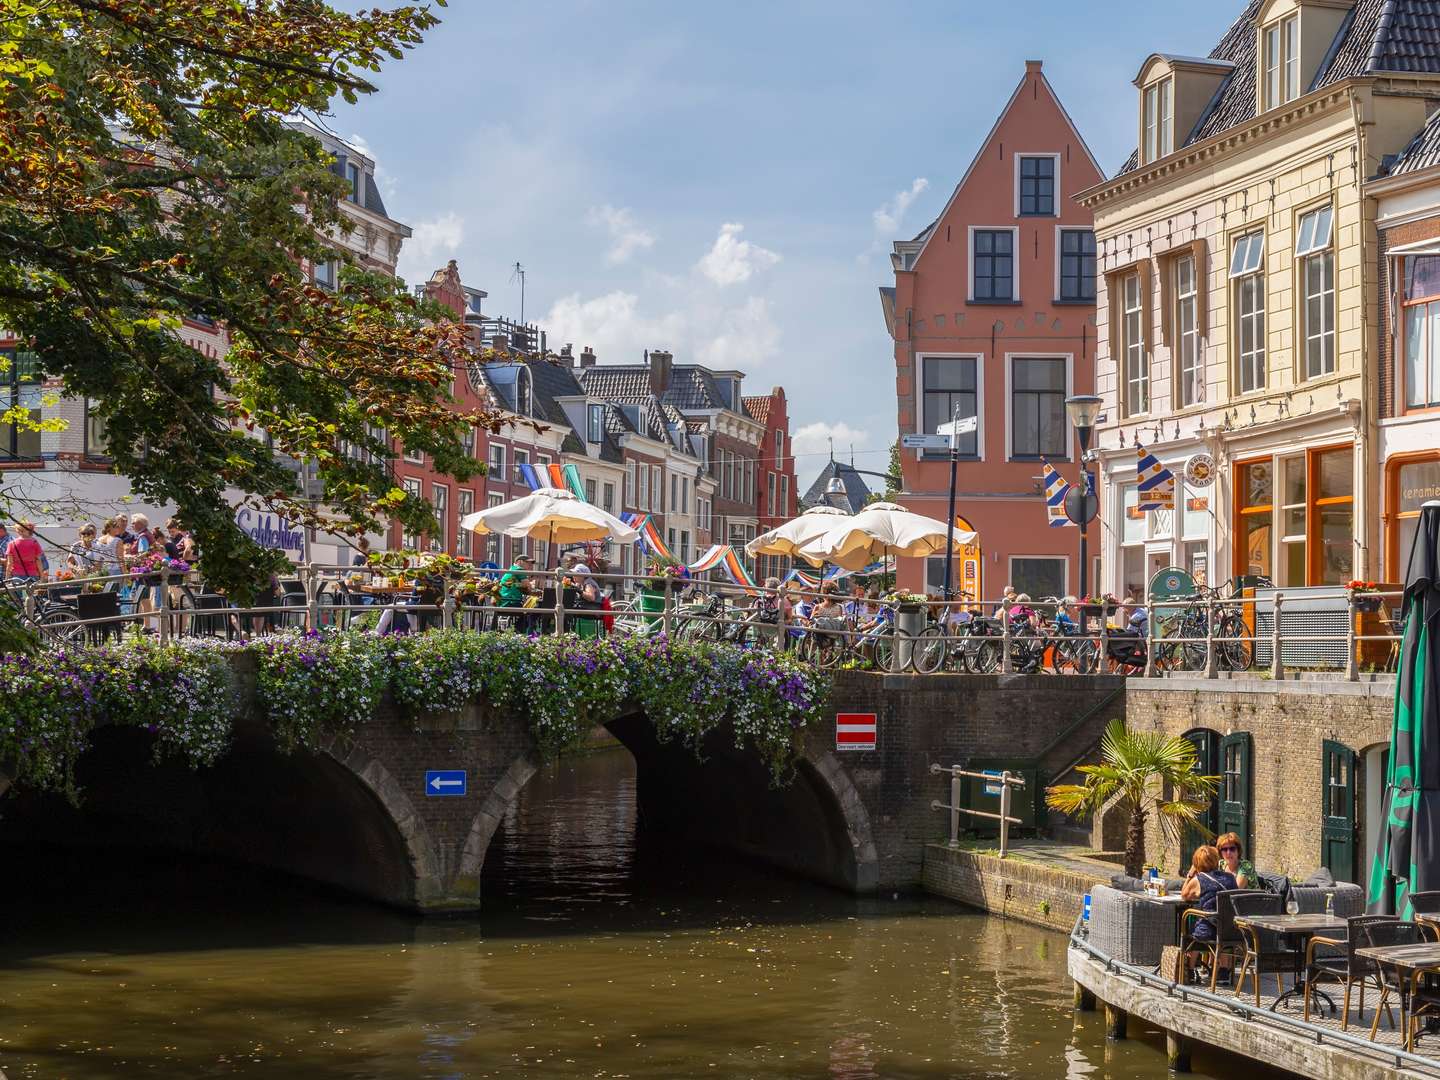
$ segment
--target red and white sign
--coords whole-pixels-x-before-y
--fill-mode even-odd
[[[872,751],[876,749],[877,733],[877,716],[872,713],[839,713],[836,717],[836,750],[841,751]]]

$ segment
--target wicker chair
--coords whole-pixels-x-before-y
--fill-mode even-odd
[[[1089,925],[1089,941],[1094,947],[1119,961],[1141,967],[1149,967],[1159,964],[1164,946],[1176,944],[1176,916],[1173,907],[1146,901],[1138,895],[1103,885],[1097,885],[1091,888],[1091,913]]]
[[[1416,1040],[1420,1034],[1419,1027],[1421,1018],[1432,1018],[1440,1014],[1440,965],[1417,970],[1412,973],[1409,992],[1409,1009],[1406,1036],[1406,1049],[1413,1053]]]
[[[1324,912],[1326,893],[1334,893],[1334,912],[1337,918],[1348,918],[1365,913],[1365,894],[1361,886],[1346,881],[1332,885],[1292,885],[1290,895],[1297,900],[1300,914],[1319,914]]]
[[[1329,980],[1343,984],[1342,1031],[1348,1030],[1348,1024],[1352,987],[1359,986],[1359,1011],[1363,1017],[1365,987],[1372,984],[1379,990],[1379,974],[1374,962],[1355,955],[1355,950],[1365,945],[1366,939],[1363,932],[1367,927],[1384,923],[1401,921],[1392,916],[1376,915],[1359,915],[1348,918],[1347,938],[1314,935],[1307,946],[1306,959],[1304,1019],[1309,1022],[1311,1000],[1310,987],[1320,981]]]
[[[1288,947],[1280,935],[1247,927],[1236,927],[1244,945],[1240,967],[1235,978],[1234,995],[1240,995],[1247,972],[1252,980],[1255,1004],[1260,1005],[1260,989],[1263,974],[1275,974],[1279,994],[1284,991],[1281,975],[1287,973],[1298,973],[1303,970],[1304,954],[1297,948]],[[1235,917],[1281,914],[1283,901],[1280,896],[1271,894],[1237,897],[1233,902]]]
[[[1366,926],[1359,931],[1363,942],[1362,947],[1387,947],[1420,944],[1426,937],[1417,924],[1396,920]],[[1372,1041],[1377,1037],[1382,1008],[1389,1014],[1388,999],[1393,992],[1400,998],[1402,1017],[1405,1013],[1410,987],[1398,978],[1394,971],[1387,971],[1384,965],[1376,963],[1376,969],[1381,995],[1376,1007],[1370,1035]],[[1391,1023],[1394,1028],[1394,1020],[1391,1014]]]
[[[1412,893],[1410,899],[1413,912],[1415,916],[1440,914],[1440,891],[1431,890]],[[1420,924],[1425,932],[1436,940],[1440,942],[1440,928],[1432,923],[1426,922]]]
[[[1217,984],[1221,958],[1226,955],[1238,956],[1243,953],[1245,943],[1234,923],[1237,901],[1243,905],[1250,897],[1279,902],[1271,893],[1255,890],[1228,890],[1216,893],[1216,912],[1211,912],[1196,908],[1187,909],[1182,915],[1181,951],[1183,955],[1198,953],[1208,956],[1211,969],[1210,990],[1214,991]],[[1216,931],[1214,938],[1194,938],[1194,927],[1203,919],[1212,921]]]

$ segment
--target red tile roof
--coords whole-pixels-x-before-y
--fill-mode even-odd
[[[771,400],[770,396],[758,396],[754,397],[742,397],[743,406],[750,416],[762,423],[767,423]]]

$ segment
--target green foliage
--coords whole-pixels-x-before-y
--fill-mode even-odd
[[[1216,791],[1219,777],[1201,775],[1194,745],[1186,738],[1155,732],[1131,732],[1118,717],[1108,724],[1101,742],[1102,764],[1078,767],[1085,781],[1078,785],[1058,785],[1047,788],[1046,803],[1055,810],[1074,815],[1098,813],[1117,796],[1129,814],[1125,861],[1126,873],[1138,877],[1145,861],[1144,824],[1152,814],[1157,815],[1164,831],[1177,837],[1182,826],[1196,824]]]
[[[198,767],[214,763],[229,745],[237,702],[231,659],[250,656],[257,666],[257,700],[281,751],[318,748],[333,738],[350,739],[373,718],[387,693],[411,717],[455,711],[480,702],[524,718],[541,754],[550,757],[582,745],[594,727],[616,718],[634,704],[650,718],[661,741],[677,741],[698,751],[706,736],[729,724],[736,746],[759,754],[778,784],[791,772],[806,729],[820,721],[828,684],[823,676],[792,658],[722,643],[673,643],[652,639],[581,639],[572,635],[529,638],[511,633],[479,633],[458,629],[387,639],[366,632],[282,633],[239,644],[201,640],[164,646],[142,641],[88,650],[0,657],[0,764],[23,785],[74,794],[74,764],[97,723],[144,727],[154,736],[156,757],[176,757]]]

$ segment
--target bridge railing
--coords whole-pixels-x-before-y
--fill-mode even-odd
[[[45,639],[58,644],[94,643],[129,633],[154,635],[161,640],[193,635],[239,637],[285,628],[361,627],[388,633],[456,626],[544,633],[659,635],[792,650],[821,667],[863,667],[893,672],[1105,674],[1217,678],[1256,670],[1278,680],[1299,672],[1327,672],[1358,681],[1364,669],[1381,674],[1396,669],[1403,629],[1394,610],[1403,594],[1387,590],[1270,590],[1228,598],[1211,593],[1144,601],[975,600],[844,594],[835,582],[813,588],[796,581],[748,586],[638,574],[577,574],[568,569],[472,571],[461,579],[427,575],[422,567],[403,570],[307,563],[279,581],[257,602],[241,603],[207,588],[200,573],[156,573],[6,583],[0,602],[9,602]],[[590,581],[609,605],[588,597]]]

